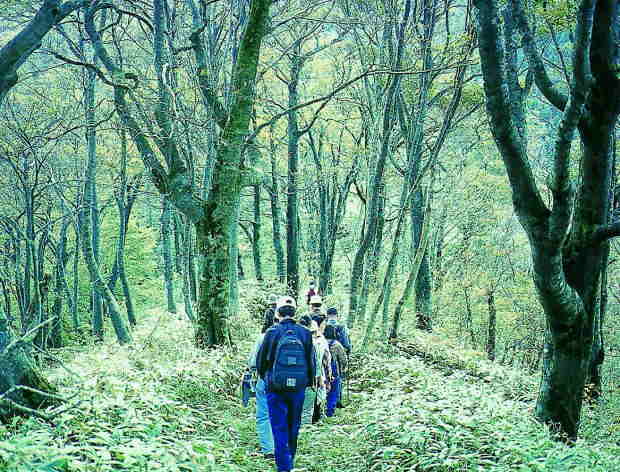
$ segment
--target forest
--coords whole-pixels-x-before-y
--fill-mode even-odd
[[[617,180],[616,135],[620,105],[620,2],[605,0],[0,0],[0,472],[276,471],[273,461],[258,452],[254,405],[241,405],[241,381],[272,296],[292,298],[299,316],[310,311],[309,285],[314,284],[325,309],[335,309],[353,344],[342,381],[342,408],[315,424],[301,426],[295,469],[282,469],[276,444],[277,470],[354,472],[457,471],[620,471],[620,241],[620,185]]]

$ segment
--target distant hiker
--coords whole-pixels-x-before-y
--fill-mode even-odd
[[[275,457],[278,472],[289,472],[293,470],[305,391],[306,387],[312,384],[316,374],[315,354],[311,334],[307,329],[297,324],[293,319],[295,312],[295,301],[290,297],[284,297],[279,301],[277,311],[281,319],[278,325],[266,331],[263,342],[258,352],[256,364],[259,376],[266,382],[267,399],[270,421],[274,439]]]
[[[266,387],[264,379],[259,376],[255,384],[254,388],[256,399],[256,428],[259,441],[260,452],[267,458],[274,458],[274,441],[269,416]],[[271,324],[267,325],[267,317],[262,328],[261,333],[257,339],[248,361],[249,372],[256,373],[257,369],[256,361],[258,352],[264,339],[264,333],[279,322],[278,314],[274,312],[271,318]]]
[[[314,279],[309,284],[309,289],[306,294],[306,296],[307,304],[310,305],[312,297],[318,295]]]
[[[327,326],[331,325],[335,327],[337,335],[336,339],[337,339],[344,348],[348,355],[351,351],[351,344],[349,335],[347,327],[343,324],[339,323],[338,318],[338,310],[334,307],[328,308],[326,313],[327,317]]]
[[[331,370],[332,374],[331,387],[327,395],[326,408],[326,416],[330,417],[334,415],[337,403],[339,401],[342,388],[342,375],[346,372],[348,360],[346,352],[343,346],[337,339],[337,331],[335,325],[327,325],[325,329],[324,335],[328,343],[331,356]]]
[[[267,300],[268,306],[264,314],[263,321],[264,321],[263,328],[263,333],[267,329],[273,325],[274,318],[276,310],[278,300],[278,296],[274,294],[270,294]]]
[[[321,311],[323,303],[321,296],[317,295],[315,295],[310,298],[310,314],[311,316],[319,314],[321,314]]]

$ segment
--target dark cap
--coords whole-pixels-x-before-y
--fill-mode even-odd
[[[326,312],[327,316],[334,316],[338,315],[338,312],[336,308],[334,307],[329,307]]]

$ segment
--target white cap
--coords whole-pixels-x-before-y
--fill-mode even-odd
[[[294,308],[296,308],[296,303],[293,297],[287,296],[283,296],[278,300],[277,304],[277,308],[279,308],[285,306],[290,306]]]
[[[315,295],[310,298],[310,304],[323,304],[321,296],[317,295]]]

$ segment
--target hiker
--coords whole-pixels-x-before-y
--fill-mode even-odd
[[[345,350],[348,356],[351,351],[351,344],[349,335],[347,327],[343,324],[339,323],[338,318],[338,310],[334,307],[328,308],[326,313],[327,317],[327,325],[331,325],[335,327],[337,335],[337,339]]]
[[[326,310],[327,320],[327,326],[334,326],[336,330],[336,338],[345,350],[348,358],[351,351],[351,344],[347,326],[338,322],[338,312],[335,307],[331,307]],[[337,403],[337,408],[343,408],[342,397],[343,388],[341,388],[339,397]],[[341,382],[347,377],[348,380],[348,371],[340,371]]]
[[[311,334],[307,329],[297,324],[293,318],[295,314],[295,301],[290,297],[284,297],[279,301],[277,310],[281,321],[274,328],[267,330],[257,355],[256,363],[259,376],[265,381],[270,422],[273,434],[275,458],[278,472],[289,472],[293,469],[305,392],[306,387],[312,384],[316,374],[315,354]]]
[[[321,338],[317,335],[319,328],[316,322],[307,315],[300,317],[300,324],[309,329],[313,336],[317,369],[314,386],[306,390],[306,395],[304,401],[302,416],[302,425],[316,423],[320,417],[320,405],[326,403],[328,380],[328,366],[330,361],[325,355],[326,351],[325,346],[320,340]],[[315,416],[315,410],[319,413]]]
[[[309,284],[309,289],[306,294],[307,305],[310,305],[312,297],[318,295],[315,282],[313,279]]]
[[[332,376],[331,387],[327,395],[326,408],[326,416],[330,417],[334,416],[336,406],[339,400],[342,389],[342,374],[346,372],[348,360],[346,352],[343,346],[337,339],[337,331],[335,325],[327,325],[325,329],[324,335],[328,343],[331,356],[331,366]]]
[[[332,373],[331,369],[332,361],[328,343],[323,334],[326,324],[325,325],[326,317],[320,313],[312,316],[312,325],[311,329],[313,336],[314,346],[318,353],[319,364],[321,372],[321,387],[316,389],[317,397],[314,404],[312,419],[312,424],[316,423],[321,419],[323,407],[326,402],[327,392],[330,388],[332,377]]]
[[[255,384],[254,388],[256,400],[256,428],[259,441],[260,452],[266,458],[274,458],[274,441],[269,416],[265,381],[259,376]],[[263,341],[265,332],[280,321],[278,314],[274,312],[270,317],[270,323],[267,309],[265,321],[262,327],[261,332],[250,355],[248,362],[248,368],[251,373],[255,373],[257,369],[256,362],[258,352]]]
[[[315,295],[310,298],[309,302],[310,306],[310,316],[321,314],[321,310],[323,303],[321,296],[317,295]]]
[[[317,389],[324,387],[322,376],[321,360],[319,357],[319,352],[315,343],[314,347],[315,359],[315,363],[317,367],[316,374],[313,384],[307,387],[305,392],[304,403],[302,409],[301,426],[312,423],[312,417],[314,409],[314,405],[317,398]],[[315,328],[316,330],[316,323],[313,324],[313,322],[309,315],[304,315],[299,319],[299,324],[307,329],[312,333]]]
[[[263,321],[264,319],[263,332],[267,329],[273,325],[278,300],[278,296],[274,294],[270,294],[268,298],[268,306],[264,314]]]

